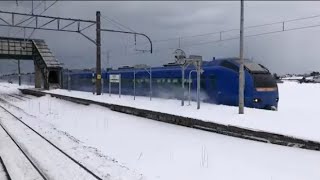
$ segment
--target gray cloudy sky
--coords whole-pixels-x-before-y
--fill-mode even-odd
[[[89,19],[95,19],[95,11],[100,10],[103,16],[113,19],[134,30],[149,35],[154,42],[154,54],[141,53],[135,52],[134,37],[130,35],[107,33],[102,33],[103,67],[107,66],[106,52],[110,50],[110,64],[114,67],[144,63],[151,65],[160,65],[173,61],[173,48],[178,48],[178,39],[162,42],[155,42],[157,40],[181,37],[181,48],[185,50],[187,54],[198,54],[203,56],[205,60],[209,60],[213,57],[233,57],[239,55],[239,39],[215,43],[210,43],[194,46],[189,45],[210,41],[218,40],[219,35],[209,35],[191,38],[187,36],[202,34],[230,29],[239,28],[240,1],[223,1],[217,2],[207,1],[201,2],[197,1],[155,2],[138,2],[132,1],[128,2],[104,1],[93,2],[81,1],[59,1],[44,14],[55,16]],[[314,71],[320,71],[319,45],[320,39],[320,27],[284,32],[255,37],[245,38],[245,57],[251,58],[255,61],[263,64],[273,72],[282,73],[300,73]],[[45,39],[50,48],[59,60],[64,63],[67,68],[82,68],[95,66],[95,48],[93,44],[78,34],[73,33],[55,32],[36,30],[31,38]],[[263,24],[309,16],[320,15],[320,2],[315,1],[309,2],[300,1],[288,2],[265,1],[247,1],[245,5],[245,26]],[[19,6],[13,1],[0,1],[0,10],[22,12],[31,12],[31,1],[19,1]],[[315,19],[285,24],[288,28],[320,24],[320,17]],[[274,26],[253,29],[245,31],[246,35],[282,29],[281,24]],[[15,64],[7,61],[0,61],[0,71],[16,71]],[[0,36],[13,36],[19,29],[1,27]],[[136,49],[148,49],[147,40],[138,36]],[[115,24],[103,19],[102,24],[103,28],[119,29]],[[238,35],[238,30],[223,34],[223,39]],[[42,12],[45,6],[49,6],[52,2],[43,3],[36,9],[36,13]],[[88,35],[94,39],[95,27],[86,30]],[[31,67],[32,63],[24,63],[24,67]],[[19,32],[16,36],[23,37],[23,33]],[[30,35],[30,29],[26,35]],[[37,1],[34,6],[41,2]]]

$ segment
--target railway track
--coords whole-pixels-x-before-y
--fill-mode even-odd
[[[11,178],[3,161],[1,157],[0,158],[0,179],[3,180],[11,180]]]
[[[17,94],[13,94],[14,96],[23,98],[28,99],[32,99],[32,98],[25,95]]]
[[[21,132],[26,131],[25,136],[30,138],[29,142],[41,142],[41,149],[47,150],[49,153],[53,150],[57,152],[50,154],[60,154],[59,157],[64,157],[64,162],[73,164],[72,167],[76,167],[76,172],[79,172],[84,175],[82,178],[85,179],[95,179],[102,180],[102,178],[97,175],[82,164],[78,161],[69,155],[64,151],[38,132],[23,121],[7,109],[4,106],[0,105],[0,109],[1,109],[11,116],[16,121],[11,123],[12,126],[19,129],[21,128]],[[44,180],[54,179],[59,179],[62,177],[56,176],[50,175],[50,169],[41,167],[41,164],[43,165],[47,163],[41,163],[41,159],[35,157],[38,156],[30,153],[30,148],[28,149],[21,139],[17,138],[17,136],[12,129],[8,128],[11,125],[4,123],[10,121],[6,119],[5,121],[3,120],[0,121],[0,125],[1,127],[19,149],[32,165],[35,170],[39,173]],[[52,162],[56,161],[55,157],[51,157]],[[62,169],[62,171],[69,171],[66,169]],[[0,101],[3,103],[9,103],[4,101]],[[8,104],[11,106],[13,104]],[[73,177],[77,179],[79,178]],[[62,172],[61,171],[56,172]],[[1,168],[0,171],[1,173]],[[55,177],[60,177],[56,178]]]
[[[21,97],[17,97],[16,95],[12,94],[8,94],[8,96],[18,99],[19,100],[24,101],[26,100]]]

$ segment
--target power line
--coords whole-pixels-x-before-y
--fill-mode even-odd
[[[278,33],[287,31],[291,31],[304,29],[318,27],[320,26],[320,24],[316,25],[314,25],[301,27],[286,29],[282,30],[278,30],[269,32],[260,33],[249,35],[243,36],[246,37],[254,37],[261,36],[265,35]],[[200,45],[215,43],[226,41],[235,40],[235,39],[239,39],[238,35],[237,37],[227,38],[228,39],[218,40],[210,41],[199,43],[191,44],[184,47],[190,47]]]
[[[57,0],[56,0],[46,8],[39,14],[37,15],[42,15],[44,13],[59,1]],[[36,18],[31,17],[28,19],[34,18],[27,24],[25,25],[27,26],[32,23],[35,19]],[[35,30],[34,28],[32,32],[28,38],[30,38],[33,34]],[[14,37],[15,36],[19,33],[21,32],[21,30],[16,33],[15,33]],[[17,24],[22,24],[20,23],[24,21],[22,21],[19,23]]]
[[[225,33],[235,31],[239,31],[238,27],[233,29],[230,29],[213,32],[200,34],[184,36],[168,38],[169,39],[164,39],[154,40],[153,43],[157,43],[170,41],[189,38],[193,38],[205,36],[212,35],[220,35],[220,37],[222,33]],[[270,26],[280,24],[278,25],[282,24],[284,26],[285,23],[294,22],[308,19],[312,19],[320,17],[320,15],[315,15],[311,16],[292,19],[280,21],[269,23],[262,24],[249,26],[244,27],[244,29],[251,29],[261,27]],[[148,43],[144,43],[140,45],[143,45]]]
[[[16,7],[14,11],[14,12],[18,12],[17,11],[19,5],[18,4],[18,0],[16,2]],[[43,1],[41,1],[36,8],[32,9],[33,10],[29,13],[33,12],[34,9],[36,9],[40,6]],[[9,27],[8,31],[9,29],[9,33],[8,36],[10,36],[11,28],[13,27]],[[28,21],[25,19],[23,20],[21,21]],[[31,16],[30,20],[32,18]]]
[[[23,18],[20,22],[16,23],[18,24],[22,24],[22,23],[27,21],[33,18],[32,16],[28,18],[28,17]],[[40,8],[40,5],[44,2],[42,1],[39,3],[38,4],[34,9],[32,6],[32,9],[29,14],[31,14],[32,12],[32,15],[34,10],[36,10],[39,6]],[[16,32],[15,36],[17,34]],[[11,27],[10,28],[11,30]]]
[[[55,1],[51,4],[51,5],[44,9],[44,11],[43,11],[38,15],[41,15],[56,3],[59,1],[57,0]],[[34,33],[36,29],[33,29],[33,30],[30,34],[27,39],[30,39]],[[31,22],[30,21],[30,23],[31,23]]]
[[[136,32],[131,28],[129,27],[124,25],[117,21],[112,19],[105,16],[102,16],[101,14],[102,19],[107,21],[110,22],[119,29],[123,31],[124,31],[123,27],[124,28],[132,32]],[[133,46],[136,46],[136,35],[135,38],[135,45]],[[127,41],[128,43],[128,40]]]
[[[320,27],[320,24],[316,24],[318,25],[313,25],[300,27],[285,29],[277,30],[268,32],[253,34],[244,36],[245,38],[262,36],[272,34],[283,32],[292,31],[298,30],[311,28]],[[193,43],[186,45],[182,46],[184,47],[202,46],[201,45],[213,44],[228,41],[239,39],[239,36],[235,36],[237,37],[232,37],[224,39],[218,40],[209,41],[198,43]],[[154,53],[162,52],[163,51],[172,49],[173,50],[177,48],[175,47],[167,47],[163,48],[159,48],[154,50]],[[130,53],[130,54],[118,56],[113,56],[116,57],[121,57],[133,55],[140,55],[143,53]]]
[[[116,27],[120,30],[124,30],[124,29],[115,23],[112,22],[103,17],[104,16],[100,16],[104,19],[102,20],[107,20],[109,22],[110,22]]]
[[[101,15],[102,18],[110,22],[114,22],[112,23],[116,24],[130,31],[135,32],[134,30],[127,26],[122,24],[119,22],[113,19],[106,17],[108,16],[103,16]],[[118,26],[116,27],[120,28]]]
[[[278,30],[269,32],[253,34],[244,36],[245,38],[262,36],[266,35],[279,33],[282,32],[292,31],[310,28],[320,27],[320,24],[316,25],[306,26],[301,27],[291,28],[290,29]],[[225,38],[227,39],[209,41],[198,43],[194,43],[187,45],[183,46],[186,47],[200,46],[202,45],[213,44],[228,41],[239,39],[239,36],[235,36],[237,37]],[[132,53],[124,54],[126,55],[121,54],[118,56],[109,56],[109,58],[112,57],[113,59],[116,58],[123,57],[134,56],[143,54],[144,53],[135,52],[137,53]],[[173,50],[177,48],[175,47],[167,47],[163,48],[159,48],[154,50],[154,54],[167,50]],[[79,58],[83,56],[78,55],[80,56],[67,56],[70,57]],[[103,54],[107,54],[106,52],[102,52]],[[109,52],[111,51],[109,50],[108,50]]]
[[[283,32],[292,31],[310,28],[320,27],[320,24],[316,25],[307,26],[292,28],[272,31],[270,32],[259,33],[255,34],[247,35],[244,36],[245,38],[262,36],[272,34]],[[202,45],[213,44],[228,41],[239,39],[239,36],[235,36],[237,37],[233,37],[220,40],[208,41],[200,43],[194,43],[187,45],[183,46],[186,47],[200,46]],[[130,53],[123,55],[122,54],[118,56],[117,55],[115,56],[109,56],[109,58],[112,57],[113,59],[117,58],[122,57],[134,56],[144,54],[142,53],[137,52],[135,53]],[[154,54],[164,51],[177,49],[175,48],[177,47],[166,47],[164,48],[159,48],[154,50]],[[67,56],[76,58],[79,57],[83,57],[81,56]],[[103,54],[107,54],[109,53],[103,52],[101,53]],[[110,60],[109,62],[106,63],[110,63]],[[109,52],[111,51],[109,50],[108,50]]]

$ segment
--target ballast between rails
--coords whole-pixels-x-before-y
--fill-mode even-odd
[[[1,105],[0,106],[0,107],[12,116],[17,120],[27,127],[43,139],[64,155],[75,163],[82,168],[88,173],[92,175],[94,177],[99,180],[102,180],[102,178],[101,178],[86,167],[82,164],[73,158],[61,149],[54,144],[49,140],[35,130],[11,112]],[[28,156],[24,151],[14,139],[9,133],[3,126],[0,122],[0,125],[8,135],[10,138],[17,146],[24,155],[31,163],[32,165],[39,173],[45,180],[48,179],[35,164]]]
[[[113,104],[95,101],[87,99],[74,97],[63,95],[40,91],[35,89],[19,89],[23,94],[27,94],[39,97],[47,95],[80,104],[86,105],[93,104],[98,105],[109,108],[111,110],[118,112],[136,116],[158,121],[192,128],[206,131],[250,140],[267,143],[285,146],[311,150],[320,151],[320,142],[305,139],[279,134],[263,131],[250,129],[242,127],[238,127],[229,125],[225,125],[217,123],[205,121],[197,119],[175,115],[159,112],[131,107]]]

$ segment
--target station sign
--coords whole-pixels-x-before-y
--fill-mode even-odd
[[[120,81],[121,75],[119,74],[110,74],[109,77],[109,82],[114,83],[120,83]]]

